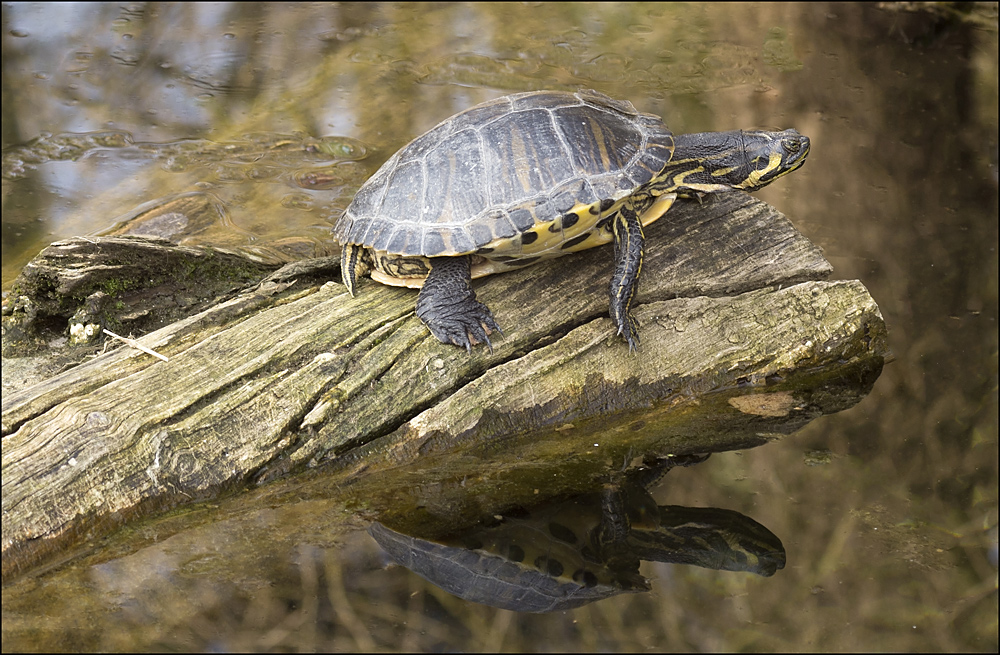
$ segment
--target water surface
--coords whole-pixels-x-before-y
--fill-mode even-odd
[[[216,240],[252,249],[295,236],[322,252],[330,224],[363,180],[398,147],[452,113],[493,97],[524,90],[594,88],[662,116],[675,132],[793,127],[813,139],[807,165],[757,195],[784,211],[805,235],[823,247],[839,279],[861,279],[883,310],[895,356],[867,398],[850,411],[821,419],[782,441],[671,473],[660,502],[737,510],[764,524],[784,542],[788,565],[771,578],[667,565],[648,565],[653,593],[618,597],[565,613],[535,617],[460,602],[401,569],[383,571],[377,548],[362,531],[323,545],[290,538],[261,545],[259,535],[220,527],[73,574],[77,590],[39,577],[4,595],[4,646],[9,649],[147,649],[894,650],[997,650],[997,25],[994,4],[967,15],[890,11],[867,5],[779,4],[694,5],[620,4],[211,4],[8,5],[3,6],[3,288],[42,246],[61,237],[100,232],[150,202],[199,191],[221,208]],[[247,579],[218,578],[212,553],[246,551]]]

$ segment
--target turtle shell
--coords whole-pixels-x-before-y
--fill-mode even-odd
[[[475,253],[492,261],[534,260],[595,246],[612,239],[609,232],[597,229],[601,219],[612,214],[622,201],[662,172],[673,155],[674,139],[659,117],[638,112],[630,103],[616,100],[592,90],[571,93],[544,91],[507,96],[475,106],[446,120],[397,152],[364,184],[334,228],[334,237],[343,244],[358,244],[393,258],[455,256]]]
[[[391,559],[444,590],[463,599],[508,610],[537,613],[567,610],[620,594],[650,591],[650,584],[639,572],[640,560],[700,566],[716,570],[745,571],[768,577],[785,566],[785,553],[781,541],[765,527],[738,512],[715,508],[693,508],[658,505],[645,487],[674,466],[686,466],[705,460],[706,454],[659,459],[631,471],[617,484],[605,484],[600,493],[584,494],[499,516],[491,515],[487,521],[470,531],[429,539],[403,534],[376,522],[369,527],[369,532]]]
[[[369,533],[393,560],[448,592],[469,601],[515,611],[540,613],[567,610],[619,594],[649,591],[649,583],[638,573],[639,561],[636,557],[609,558],[605,544],[599,543],[603,509],[599,497],[585,496],[578,499],[554,505],[523,518],[505,518],[501,524],[482,528],[451,539],[427,540],[397,532],[379,523],[370,525]]]

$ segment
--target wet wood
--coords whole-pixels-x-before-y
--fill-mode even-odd
[[[349,480],[432,456],[466,451],[454,466],[479,470],[492,445],[530,433],[572,436],[574,443],[599,429],[603,440],[646,449],[651,441],[635,441],[636,420],[655,428],[666,438],[658,447],[691,453],[753,446],[823,414],[853,405],[867,390],[822,391],[834,380],[860,368],[877,376],[887,351],[879,308],[859,282],[823,282],[832,269],[817,249],[772,208],[739,192],[681,205],[647,230],[647,250],[637,309],[642,347],[635,356],[616,334],[606,311],[611,249],[586,252],[477,282],[479,298],[490,305],[506,336],[472,353],[436,342],[414,315],[415,292],[365,281],[352,299],[338,282],[294,284],[312,274],[306,264],[282,273],[233,298],[142,337],[139,342],[170,358],[167,363],[136,350],[121,348],[3,398],[3,577],[6,582],[140,517],[244,487],[279,485],[316,467],[336,468]],[[686,413],[704,411],[707,424],[736,426],[733,431],[669,432],[678,406]],[[558,465],[565,453],[536,451]]]

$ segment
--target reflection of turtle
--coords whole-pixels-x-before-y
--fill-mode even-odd
[[[754,191],[802,165],[809,150],[809,140],[792,129],[781,132],[747,131],[673,135],[657,116],[637,112],[632,105],[593,91],[571,93],[540,91],[513,95],[486,102],[451,117],[397,152],[364,184],[333,230],[342,245],[342,276],[349,291],[354,294],[356,277],[370,271],[373,278],[388,285],[421,287],[416,312],[438,339],[470,348],[498,327],[488,308],[477,301],[469,280],[614,241],[615,265],[610,288],[611,316],[631,348],[637,346],[636,323],[630,312],[643,256],[643,227],[663,216],[676,198],[735,189]]]
[[[569,609],[625,592],[649,591],[649,583],[638,573],[640,559],[694,565],[723,570],[746,571],[768,576],[784,566],[785,556],[780,540],[764,527],[737,512],[711,508],[659,507],[642,485],[649,472],[629,476],[621,486],[608,485],[601,494],[589,494],[535,508],[522,517],[505,517],[500,523],[466,533],[432,541],[402,534],[375,522],[368,531],[393,560],[449,592],[470,601],[518,611],[545,612]]]

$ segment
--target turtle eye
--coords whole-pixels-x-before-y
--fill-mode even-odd
[[[789,140],[785,142],[785,148],[791,153],[796,153],[800,150],[801,146],[800,142],[796,140]]]

